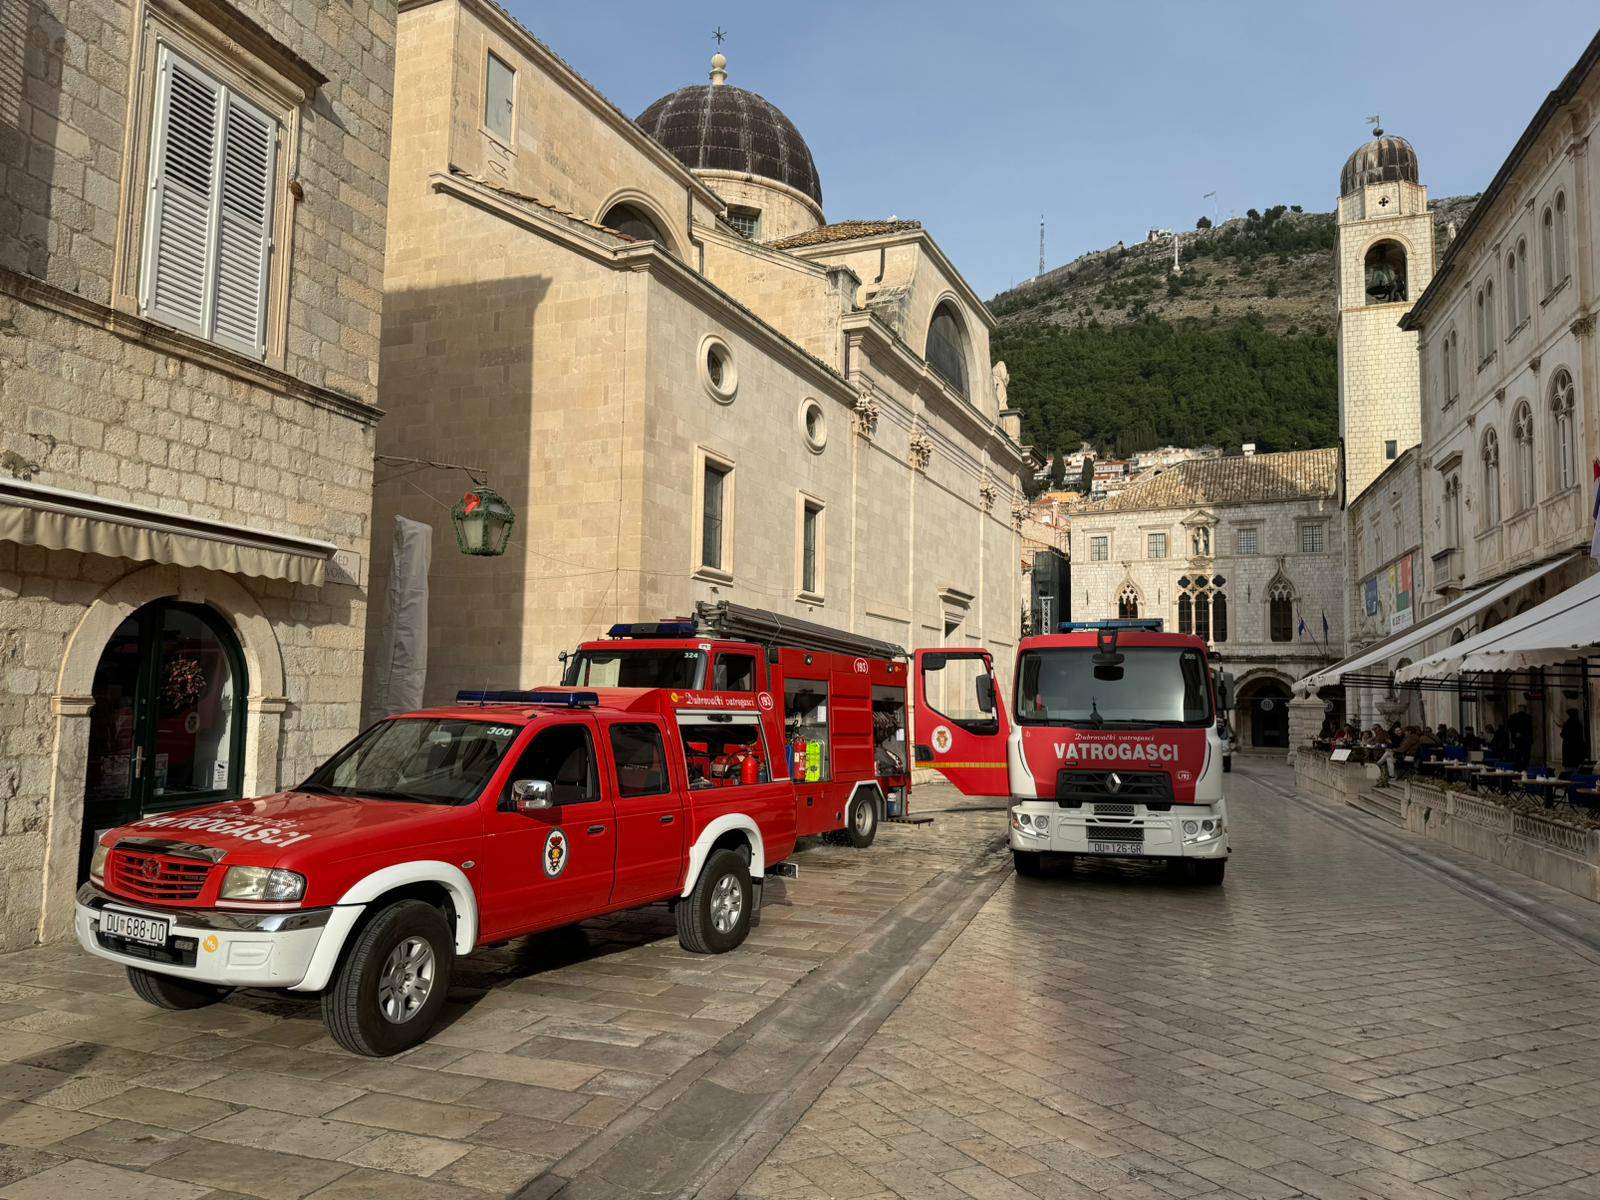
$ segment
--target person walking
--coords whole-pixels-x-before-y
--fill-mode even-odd
[[[1511,749],[1512,760],[1517,769],[1526,771],[1530,763],[1533,737],[1533,722],[1526,703],[1518,706],[1517,710],[1508,717],[1506,723]]]
[[[1588,760],[1589,755],[1586,731],[1577,709],[1570,707],[1560,730],[1563,772],[1570,775],[1580,770]]]

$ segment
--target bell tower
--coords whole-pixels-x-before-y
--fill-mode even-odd
[[[1346,499],[1354,499],[1402,452],[1421,441],[1421,410],[1417,334],[1399,329],[1398,323],[1430,281],[1435,265],[1433,225],[1425,187],[1420,184],[1417,154],[1407,141],[1375,127],[1373,138],[1350,155],[1341,173],[1336,250],[1340,432],[1344,451]]]

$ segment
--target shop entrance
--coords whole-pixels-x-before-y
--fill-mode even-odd
[[[102,653],[95,672],[86,775],[84,820],[78,870],[79,881],[86,878],[93,847],[104,830],[151,813],[239,797],[243,775],[246,681],[242,654],[235,635],[219,613],[204,605],[158,600],[139,609],[116,629]]]
[[[1251,747],[1288,749],[1289,744],[1289,708],[1290,692],[1288,686],[1273,678],[1258,678],[1240,686],[1236,694],[1236,716],[1240,743]]]

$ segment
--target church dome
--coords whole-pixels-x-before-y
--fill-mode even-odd
[[[759,95],[725,83],[725,61],[720,54],[713,60],[712,83],[682,87],[651,104],[637,119],[637,123],[691,170],[726,171],[757,176],[796,189],[821,206],[821,186],[811,152],[797,128],[781,110]]]
[[[1374,138],[1358,148],[1347,160],[1341,172],[1341,195],[1348,195],[1369,184],[1402,181],[1415,184],[1419,182],[1418,156],[1410,143],[1403,138],[1386,134],[1380,129],[1374,129]]]

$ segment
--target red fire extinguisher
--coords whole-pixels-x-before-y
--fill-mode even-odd
[[[742,784],[748,785],[760,782],[760,762],[756,754],[750,753],[743,758],[740,765],[740,780]]]

